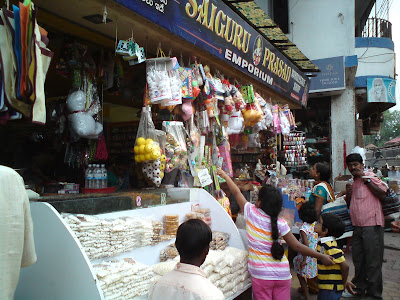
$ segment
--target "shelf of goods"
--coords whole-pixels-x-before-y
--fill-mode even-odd
[[[225,233],[230,236],[225,249],[221,250],[217,244],[217,250],[211,250],[202,268],[210,280],[223,291],[227,299],[233,299],[249,288],[251,284],[247,270],[247,252],[238,229],[220,204],[208,193],[202,189],[171,188],[163,191],[141,190],[142,199],[157,198],[150,201],[159,205],[142,208],[135,207],[135,200],[129,204],[132,209],[126,210],[128,204],[108,205],[109,212],[104,213],[104,207],[99,207],[93,199],[79,199],[82,207],[81,212],[102,211],[98,215],[70,214],[77,213],[77,201],[68,200],[62,204],[55,202],[54,207],[46,202],[31,202],[31,212],[34,224],[34,237],[38,261],[30,267],[21,269],[20,281],[14,299],[146,299],[149,286],[163,273],[159,270],[172,269],[177,259],[161,264],[162,254],[168,255],[168,246],[174,243],[174,239],[162,240],[160,233],[165,215],[179,215],[179,223],[183,222],[194,206],[208,211],[211,218],[211,227],[213,231]],[[74,203],[68,208],[68,201]],[[154,238],[155,231],[159,235]],[[161,205],[166,200],[167,205]],[[227,235],[223,234],[225,240]]]

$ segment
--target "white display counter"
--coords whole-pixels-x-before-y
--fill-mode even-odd
[[[126,257],[134,258],[138,262],[148,265],[158,264],[160,251],[174,241],[170,240],[152,246],[137,248],[130,252],[124,253],[114,257],[94,260],[90,260],[86,254],[80,242],[56,209],[46,202],[31,202],[31,210],[34,226],[34,234],[35,244],[38,260],[34,265],[21,270],[20,280],[15,295],[15,299],[28,299],[32,300],[53,299],[75,299],[105,299],[91,264],[114,258],[118,259]],[[229,246],[246,250],[239,232],[231,218],[214,198],[203,189],[169,189],[166,194],[172,199],[182,197],[182,193],[186,193],[190,197],[187,202],[112,212],[96,215],[100,218],[116,218],[130,216],[136,216],[153,219],[161,222],[164,214],[178,214],[182,223],[186,213],[190,212],[192,204],[197,203],[202,207],[210,209],[212,222],[211,229],[217,231],[225,232],[230,234]],[[229,299],[233,299],[251,286],[247,285],[243,290],[239,291]]]

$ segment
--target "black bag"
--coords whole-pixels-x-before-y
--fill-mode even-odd
[[[391,214],[396,213],[400,211],[400,198],[394,190],[388,187],[386,194],[386,198],[381,201],[384,216],[387,216]]]

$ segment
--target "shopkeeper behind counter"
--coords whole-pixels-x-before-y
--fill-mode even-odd
[[[107,177],[107,181],[108,187],[115,187],[117,192],[118,191],[127,190],[130,188],[130,183],[129,164],[130,166],[129,158],[125,157],[118,157],[113,160],[110,167],[108,168]]]

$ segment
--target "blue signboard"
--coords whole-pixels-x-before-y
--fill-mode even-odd
[[[321,73],[316,73],[317,77],[312,77],[310,83],[310,93],[331,91],[344,90],[345,88],[345,65],[343,55],[338,57],[334,57],[315,60],[311,61],[320,69]]]
[[[396,93],[395,95],[396,87],[396,80],[389,78],[367,78],[367,102],[372,103],[382,102],[387,103],[396,103]]]
[[[307,102],[309,86],[309,79],[290,61],[235,12],[220,0],[113,0],[158,25],[217,57],[286,97],[304,106]]]

